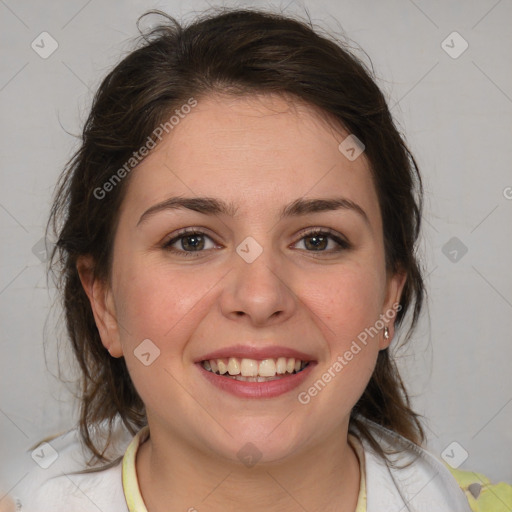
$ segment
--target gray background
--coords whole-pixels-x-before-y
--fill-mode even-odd
[[[303,14],[306,6],[314,22],[331,31],[343,30],[370,55],[381,86],[419,164],[426,184],[426,214],[421,246],[430,295],[428,308],[412,341],[398,359],[416,411],[426,416],[430,450],[438,456],[467,457],[459,469],[482,472],[494,481],[512,481],[512,275],[510,265],[512,250],[512,141],[511,1],[374,1],[324,0],[301,3],[240,2],[236,5],[286,7],[285,12]],[[137,35],[135,20],[148,8],[161,8],[181,20],[191,20],[193,11],[221,3],[81,0],[47,2],[0,0],[1,68],[0,80],[1,138],[0,224],[1,230],[0,302],[1,336],[0,380],[0,497],[23,478],[20,460],[31,456],[27,449],[41,438],[69,428],[73,423],[72,389],[56,380],[55,353],[64,328],[57,309],[49,318],[55,291],[46,285],[44,255],[37,256],[56,178],[75,147],[93,95],[105,73],[132,47],[129,38]],[[56,51],[44,60],[30,45],[45,30],[59,43]],[[455,30],[470,44],[465,52],[453,59],[441,44]],[[451,36],[445,44],[452,53],[462,50],[462,41]],[[43,354],[43,337],[48,341],[48,363]],[[64,345],[59,352],[65,359]]]

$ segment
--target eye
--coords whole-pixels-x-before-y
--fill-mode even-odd
[[[211,237],[205,233],[197,229],[186,228],[178,232],[178,234],[171,239],[165,242],[162,247],[169,252],[189,257],[197,257],[206,250],[215,248],[216,246]],[[328,229],[316,229],[303,234],[302,238],[296,244],[303,241],[307,252],[334,253],[340,252],[351,248],[351,244],[340,236]],[[334,242],[334,248],[328,249],[330,241]],[[208,239],[213,244],[209,247],[206,247]],[[172,246],[178,245],[177,248]]]
[[[351,248],[351,244],[340,236],[327,229],[316,229],[305,233],[299,241],[300,242],[304,241],[304,245],[308,252],[337,253]],[[333,250],[325,250],[329,245],[329,241],[333,241],[336,244]]]
[[[187,257],[195,257],[200,255],[195,253],[204,252],[204,249],[210,249],[215,247],[214,242],[211,247],[205,247],[207,239],[213,242],[211,238],[202,231],[195,229],[183,229],[176,236],[164,243],[162,247],[172,253],[178,253]],[[178,248],[172,247],[178,243]]]

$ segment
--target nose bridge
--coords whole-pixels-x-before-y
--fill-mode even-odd
[[[259,243],[255,237],[249,236],[239,243],[233,256],[233,264],[229,279],[229,285],[224,291],[222,303],[224,314],[238,316],[242,313],[248,316],[255,322],[262,323],[275,316],[286,317],[292,314],[296,301],[295,297],[287,278],[288,272],[284,271],[284,266],[280,264],[281,260],[280,255],[275,252],[272,247],[271,239],[268,233],[257,235],[260,240],[264,239],[263,244]]]

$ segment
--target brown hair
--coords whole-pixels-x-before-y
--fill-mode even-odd
[[[223,9],[205,13],[187,26],[181,26],[174,18],[154,10],[168,20],[141,37],[142,45],[127,55],[104,79],[95,95],[90,113],[84,127],[81,145],[67,164],[59,182],[48,225],[56,235],[57,243],[51,255],[49,268],[56,272],[61,290],[68,334],[81,371],[80,434],[96,460],[106,461],[105,450],[108,444],[98,446],[92,433],[104,421],[109,441],[114,420],[120,418],[132,434],[146,424],[145,408],[131,380],[124,359],[111,357],[102,344],[88,299],[82,287],[76,267],[78,255],[91,255],[95,263],[94,274],[98,279],[109,279],[113,242],[119,209],[129,180],[129,175],[100,198],[97,192],[152,135],[156,127],[168,120],[170,114],[192,97],[197,98],[214,93],[238,95],[276,93],[304,102],[318,109],[364,143],[366,156],[369,160],[382,214],[387,268],[389,272],[404,271],[407,277],[395,323],[401,325],[407,312],[411,313],[408,339],[418,320],[424,297],[424,285],[415,249],[420,228],[423,190],[417,165],[394,123],[384,97],[365,64],[352,54],[348,45],[314,30],[310,23],[279,14],[251,9]],[[402,435],[420,446],[426,437],[416,414],[411,410],[408,396],[395,364],[387,349],[380,351],[373,375],[351,414],[350,425],[358,429],[378,453],[385,455],[362,419],[366,418]]]

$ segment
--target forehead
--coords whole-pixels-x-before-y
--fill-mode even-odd
[[[365,205],[369,217],[380,214],[375,210],[377,199],[368,162],[364,154],[350,162],[337,147],[349,134],[340,128],[335,128],[320,111],[310,106],[275,95],[238,97],[216,96],[205,97],[186,115],[182,115],[172,129],[132,173],[124,203],[130,204],[130,210],[139,211],[171,195],[220,197],[239,206],[238,212],[260,213],[281,210],[282,205],[301,197],[322,197],[342,194],[349,199]]]

